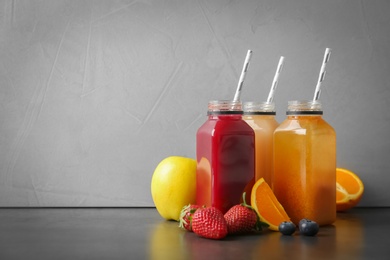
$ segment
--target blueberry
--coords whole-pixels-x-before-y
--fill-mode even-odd
[[[308,219],[302,219],[299,223],[299,229],[300,233],[301,233],[306,236],[313,236],[317,234],[319,230],[319,225],[314,221],[312,221]]]
[[[289,221],[284,221],[280,223],[279,227],[279,231],[284,235],[291,235],[295,232],[296,228],[295,224],[293,222]]]

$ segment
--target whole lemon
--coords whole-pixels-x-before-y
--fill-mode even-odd
[[[181,211],[184,206],[190,204],[195,204],[196,200],[196,169],[197,165],[195,159],[177,156],[170,156],[161,161],[156,168],[153,174],[151,182],[151,194],[157,210],[162,217],[168,220],[172,220],[179,221]]]

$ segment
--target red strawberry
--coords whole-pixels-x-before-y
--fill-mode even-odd
[[[227,236],[228,232],[227,225],[222,212],[214,207],[209,207],[205,208],[199,208],[194,214],[192,218],[192,226],[193,232],[202,237],[213,239],[221,239]]]
[[[183,207],[182,212],[181,210],[179,226],[180,227],[189,231],[192,231],[192,219],[193,215],[195,212],[199,207],[199,206],[194,204],[190,204],[188,205]]]
[[[259,220],[259,218],[256,212],[250,205],[246,204],[245,199],[245,192],[243,195],[243,203],[234,206],[227,211],[224,216],[227,224],[229,234],[240,234],[247,233],[253,230],[261,230],[263,224]]]

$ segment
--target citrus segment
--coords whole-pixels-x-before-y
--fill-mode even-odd
[[[337,211],[345,211],[357,205],[361,198],[363,194],[364,190],[364,186],[361,180],[356,174],[349,170],[342,168],[336,168],[336,207]]]
[[[261,221],[266,223],[269,225],[269,229],[276,231],[278,231],[278,227],[281,222],[286,221],[290,221],[290,219],[283,207],[279,202],[273,192],[269,185],[265,182],[263,178],[260,178],[254,185],[252,189],[251,196],[251,206],[255,209],[259,216]]]

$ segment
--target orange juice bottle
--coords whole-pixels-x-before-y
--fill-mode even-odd
[[[272,188],[273,168],[273,134],[278,125],[278,123],[275,118],[276,113],[275,110],[275,104],[266,102],[244,102],[244,115],[243,119],[251,126],[255,133],[255,177],[256,181],[262,177]]]
[[[333,223],[336,217],[336,134],[334,130],[322,117],[323,112],[320,102],[316,101],[288,101],[287,119],[281,123],[274,133],[274,179],[273,188],[276,196],[293,222],[297,224],[301,219],[306,218],[316,221],[320,225],[325,225]]]

